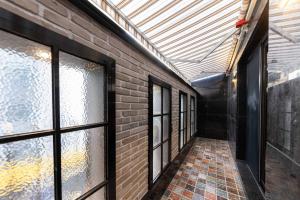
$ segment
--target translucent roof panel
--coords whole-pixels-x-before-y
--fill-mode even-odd
[[[88,0],[94,3],[107,12],[107,7],[112,7],[119,16],[114,17],[117,24],[124,20],[126,25],[122,25],[124,29],[133,29],[132,35],[143,43],[144,46],[150,51],[155,51],[155,54],[167,64],[172,69],[176,71],[186,80],[190,81],[204,74],[219,73],[226,72],[229,66],[228,61],[231,57],[234,46],[234,36],[236,32],[235,22],[245,13],[250,0]]]

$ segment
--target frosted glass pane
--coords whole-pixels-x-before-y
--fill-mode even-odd
[[[155,180],[161,171],[161,147],[159,147],[153,151],[153,180]]]
[[[168,141],[164,143],[163,146],[163,167],[165,167],[168,163],[168,149],[169,151],[168,146]]]
[[[181,99],[180,104],[181,102],[181,110],[180,108],[181,112],[186,111],[186,96],[185,95],[181,95],[180,97]]]
[[[193,131],[193,135],[195,132],[195,124],[193,124],[192,126],[193,130],[192,128]]]
[[[102,188],[93,194],[89,197],[88,196],[87,200],[103,200],[107,199],[105,197],[105,187]]]
[[[60,51],[60,63],[59,61],[60,69],[59,68],[60,76],[60,108],[61,126],[63,127],[81,125],[102,122],[104,121],[104,67],[94,63],[74,56]]]
[[[184,110],[184,96],[182,95],[180,95],[180,111],[183,112]]]
[[[183,146],[183,139],[184,141],[183,137],[184,137],[183,131],[180,131],[180,148],[184,147]]]
[[[194,110],[194,99],[192,97],[191,102],[191,110]]]
[[[170,96],[169,89],[163,88],[163,113],[169,113],[169,109],[170,111],[169,106]]]
[[[194,111],[191,111],[191,123],[194,123],[194,119],[195,115]]]
[[[95,128],[91,129],[67,133],[62,134],[61,138],[62,152],[62,190],[64,195],[64,199],[74,199],[91,189],[91,188],[104,181],[105,173],[105,165],[104,152],[105,148],[104,141],[104,128]]]
[[[184,127],[184,113],[180,113],[180,129],[183,129]]]
[[[186,128],[187,127],[186,122],[187,124],[187,119],[186,121],[187,116],[185,112],[184,114],[183,117],[184,115],[183,120],[184,126],[182,127]]]
[[[52,135],[48,137],[39,138],[15,142],[0,145],[0,199],[6,199],[17,200],[26,199],[43,200],[54,199],[54,188],[53,175],[54,171],[53,166],[53,142]]]
[[[153,114],[161,114],[161,87],[157,85],[153,85]]]
[[[169,134],[169,116],[164,116],[163,119],[163,140],[166,140],[168,138]]]
[[[0,98],[0,136],[24,132],[29,132],[52,129],[52,105],[51,50],[49,47],[40,44],[14,35],[0,30],[0,89],[1,93]]]
[[[161,143],[161,117],[154,117],[153,120],[153,147]]]

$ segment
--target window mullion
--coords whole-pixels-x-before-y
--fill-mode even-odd
[[[163,124],[163,87],[161,87],[161,173],[162,175],[163,167],[163,127],[164,129]]]
[[[53,99],[53,124],[55,132],[53,137],[53,141],[54,165],[54,183],[55,199],[59,200],[62,199],[62,192],[61,171],[61,147],[60,126],[60,110],[59,99],[60,101],[59,92],[59,49],[55,47],[52,47],[52,87],[53,93],[52,91]]]

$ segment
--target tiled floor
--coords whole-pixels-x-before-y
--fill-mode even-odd
[[[186,200],[190,199],[195,200],[244,200],[246,199],[244,190],[239,173],[233,158],[232,158],[227,141],[217,140],[211,139],[197,138],[194,144],[177,173],[169,185],[162,198],[162,200]]]

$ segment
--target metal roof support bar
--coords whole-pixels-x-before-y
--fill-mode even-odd
[[[173,62],[171,61],[176,62],[182,62],[191,63],[195,63],[199,64],[200,63],[205,59],[211,54],[220,46],[229,38],[236,33],[239,29],[235,29],[235,30],[231,32],[226,35],[224,35],[226,36],[219,41],[221,42],[219,42],[208,51],[201,59],[197,60],[180,59],[175,59],[169,58],[166,60]]]
[[[269,25],[270,29],[277,34],[288,40],[293,43],[298,43],[299,41],[294,37],[292,35],[285,31],[284,30],[273,23],[270,22]]]

